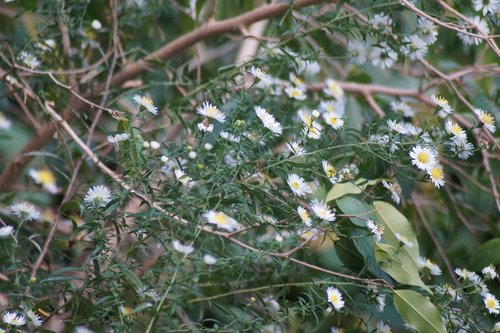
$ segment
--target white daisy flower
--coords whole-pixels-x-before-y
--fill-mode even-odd
[[[334,97],[337,100],[342,100],[344,96],[344,92],[338,82],[332,79],[327,79],[325,82],[325,87],[323,91],[326,95]]]
[[[85,326],[78,326],[76,327],[75,328],[75,333],[93,333],[95,332]]]
[[[320,234],[320,230],[319,230],[315,228],[309,228],[311,229],[306,229],[298,230],[297,233],[302,239],[307,240],[313,240],[317,239],[318,235]]]
[[[218,228],[226,230],[230,232],[238,230],[242,228],[241,224],[231,217],[222,212],[212,210],[203,214],[204,218],[206,219],[209,224],[215,224]]]
[[[401,233],[396,233],[395,236],[400,242],[404,244],[404,246],[409,247],[409,248],[413,247],[413,243],[405,236],[400,234]]]
[[[2,314],[2,321],[8,325],[15,326],[22,326],[26,324],[26,320],[24,315],[14,312],[7,311]]]
[[[321,137],[321,131],[323,128],[323,127],[319,122],[315,121],[313,121],[311,125],[312,126],[309,126],[305,125],[302,131],[303,135],[305,135],[309,138],[317,140]]]
[[[286,88],[285,91],[290,98],[293,98],[297,100],[304,100],[306,99],[306,95],[304,91],[304,90],[299,87],[294,86],[290,86]]]
[[[498,11],[500,10],[500,0],[472,0],[474,9],[476,11],[482,12],[483,16],[485,16],[489,13],[493,15]]]
[[[121,133],[113,136],[114,135],[109,135],[107,138],[108,142],[112,143],[113,144],[117,144],[122,141],[125,141],[129,139],[129,134],[127,133]]]
[[[344,329],[342,328],[336,327],[334,326],[330,328],[330,333],[346,333]]]
[[[392,333],[392,331],[391,327],[383,322],[379,321],[376,326],[377,327],[376,332],[377,333]]]
[[[436,157],[433,151],[426,147],[423,148],[419,145],[413,147],[409,154],[412,159],[412,164],[416,166],[421,170],[428,170],[436,164]]]
[[[440,268],[436,263],[431,260],[424,257],[419,257],[418,260],[417,264],[420,270],[421,269],[427,269],[430,273],[431,275],[438,276],[442,274],[442,272]]]
[[[334,177],[337,172],[337,170],[327,161],[323,160],[322,162],[322,166],[325,173],[328,178],[330,178]]]
[[[323,113],[323,117],[326,123],[332,127],[332,128],[337,130],[338,129],[342,128],[344,124],[344,120],[342,118],[338,117],[336,113],[330,112],[326,112],[328,113]]]
[[[209,254],[205,254],[203,257],[203,260],[205,264],[209,265],[213,265],[217,263],[217,258]]]
[[[154,115],[156,115],[158,113],[158,109],[154,104],[151,98],[144,96],[138,95],[134,95],[133,98],[134,101],[138,104],[146,109],[146,110]]]
[[[10,128],[12,123],[11,120],[6,117],[1,113],[0,114],[0,130],[6,130]]]
[[[335,310],[339,311],[343,308],[345,303],[343,300],[342,295],[338,289],[334,287],[328,287],[326,291],[327,295],[327,301],[332,304],[332,305],[335,309]]]
[[[496,130],[494,123],[495,125],[495,120],[493,116],[489,113],[479,108],[474,108],[474,112],[480,120],[483,125],[489,132],[494,133]]]
[[[384,232],[384,227],[381,225],[376,224],[373,220],[368,220],[366,223],[371,232],[374,236],[377,243],[379,243]]]
[[[280,123],[276,121],[274,116],[270,114],[263,108],[259,106],[255,106],[255,111],[258,117],[262,122],[264,126],[276,135],[281,135],[282,133],[282,127]]]
[[[287,142],[287,147],[289,152],[292,154],[296,156],[300,156],[304,154],[305,154],[305,150],[302,148],[298,142],[293,141],[291,142]]]
[[[218,108],[207,101],[205,101],[202,105],[197,108],[197,113],[203,116],[211,118],[216,120],[222,123],[224,123],[226,118],[225,116]]]
[[[205,120],[197,124],[198,129],[202,132],[212,132],[214,128],[214,125],[210,123],[209,123],[208,119],[205,119]]]
[[[132,307],[120,305],[119,308],[119,312],[120,310],[121,315],[125,316],[129,316],[133,314],[133,309]]]
[[[17,59],[22,62],[29,68],[32,69],[37,69],[41,64],[41,62],[32,54],[25,51],[21,51],[17,58]]]
[[[500,332],[500,322],[496,322],[494,326],[494,332]]]
[[[36,183],[42,185],[43,188],[50,193],[55,194],[59,192],[60,190],[56,183],[56,179],[53,173],[48,169],[31,169],[28,174],[35,182]]]
[[[489,34],[489,30],[487,22],[479,16],[474,17],[469,19],[475,24],[473,25],[477,27],[477,29],[470,26],[470,24],[466,22],[461,22],[461,28],[466,31],[472,33],[487,35]],[[483,39],[462,33],[458,33],[457,35],[462,42],[466,45],[477,45],[481,43]]]
[[[235,143],[239,143],[241,140],[241,138],[225,131],[221,131],[219,134],[221,138],[222,138],[231,142]]]
[[[363,65],[366,61],[367,55],[366,50],[366,46],[362,41],[358,40],[353,40],[355,41],[349,41],[347,45],[347,53],[350,58],[350,62],[355,64],[358,65]]]
[[[32,310],[28,310],[26,313],[26,315],[31,321],[35,327],[40,327],[43,323],[43,321],[41,317],[33,311]]]
[[[491,265],[485,267],[482,269],[482,273],[486,279],[495,280],[498,276],[497,272],[496,274],[495,266]]]
[[[392,111],[405,117],[412,117],[416,114],[415,113],[411,107],[406,103],[402,101],[391,101],[390,106]]]
[[[466,134],[462,127],[450,120],[447,120],[445,124],[445,129],[447,133],[460,138],[464,139],[466,138]]]
[[[395,203],[399,204],[400,202],[400,196],[402,191],[400,185],[395,181],[391,183],[389,183],[384,180],[383,179],[382,184],[383,186],[391,192],[391,198]]]
[[[300,206],[298,206],[297,211],[299,216],[303,222],[306,226],[310,226],[312,222],[312,221],[308,212],[304,207]]]
[[[386,295],[384,294],[377,294],[376,298],[377,308],[379,312],[383,312],[384,309],[386,304],[385,305]]]
[[[456,155],[461,159],[467,159],[474,154],[473,152],[474,148],[473,144],[469,143],[466,139],[464,136],[464,138],[460,137],[454,137],[448,144],[451,152],[452,152]]]
[[[404,123],[398,123],[397,121],[391,120],[387,120],[387,125],[389,130],[392,131],[396,132],[403,135],[407,134],[407,128]]]
[[[188,255],[193,252],[194,252],[195,248],[192,246],[188,244],[188,245],[183,244],[178,240],[173,240],[172,243],[172,245],[174,249],[175,250],[186,255]]]
[[[437,96],[433,94],[432,96],[431,94],[431,99],[439,108],[439,109],[438,113],[441,118],[445,118],[445,117],[453,112],[453,110],[448,101],[448,100],[443,97],[439,96]]]
[[[383,41],[379,46],[375,46],[371,54],[371,57],[373,65],[378,67],[381,69],[391,68],[398,59],[398,54]]]
[[[311,203],[311,208],[314,214],[319,218],[325,221],[331,221],[329,222],[335,221],[336,217],[335,213],[329,208],[327,204],[316,199],[314,199]]]
[[[336,101],[328,100],[326,101],[321,101],[319,108],[321,110],[328,113],[332,113],[336,115],[339,118],[343,117],[345,113],[345,104],[343,100]]]
[[[288,174],[287,182],[289,186],[295,195],[300,196],[307,194],[312,192],[311,189],[304,180],[303,178],[296,174],[290,174],[289,176]]]
[[[422,17],[418,17],[417,20],[417,33],[419,34],[423,41],[429,45],[431,45],[435,43],[437,39],[438,31],[437,33],[437,28],[433,22],[427,19]]]
[[[100,207],[104,207],[110,202],[112,197],[111,192],[107,186],[103,185],[98,185],[91,187],[87,192],[83,201],[89,205],[94,205]]]
[[[440,188],[440,187],[444,186],[445,182],[444,178],[444,174],[443,170],[441,166],[437,164],[434,165],[427,170],[427,173],[431,180],[434,184],[436,188]]]
[[[493,294],[487,293],[484,297],[484,303],[486,308],[490,314],[500,314],[500,306],[499,302]]]
[[[372,19],[369,20],[369,23],[374,26],[374,27],[380,29],[384,29],[385,31],[389,31],[391,30],[392,22],[393,24],[392,18],[384,13],[379,13],[374,15]]]
[[[289,81],[294,85],[298,87],[303,90],[305,89],[305,84],[303,80],[298,77],[293,73],[290,73],[289,76]]]
[[[6,237],[10,236],[14,234],[14,228],[11,226],[5,226],[0,228],[0,238],[5,237]]]
[[[427,43],[417,35],[410,35],[412,36],[407,36],[402,39],[404,44],[402,48],[402,52],[411,60],[420,60],[424,58],[427,52],[428,48]]]
[[[266,85],[267,85],[271,83],[271,76],[266,73],[266,71],[265,71],[260,68],[253,66],[252,66],[246,71],[248,72],[253,76],[261,81],[259,83]]]
[[[182,170],[178,168],[174,170],[174,174],[177,180],[178,181],[184,186],[188,188],[189,188],[193,185],[192,180],[192,178],[186,175],[186,173]]]
[[[13,204],[9,207],[9,209],[10,213],[16,216],[20,219],[24,221],[31,221],[36,220],[40,218],[40,211],[34,206],[27,202],[18,202]]]

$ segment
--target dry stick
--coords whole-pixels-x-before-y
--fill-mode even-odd
[[[480,66],[476,65],[470,66],[448,74],[446,75],[448,79],[452,80],[456,80],[460,78],[469,74],[487,73],[491,75],[493,74],[500,73],[500,67],[495,64],[491,64],[489,65]],[[440,77],[429,82],[421,87],[421,91],[426,91],[433,87],[442,83],[446,81],[446,80]]]
[[[217,22],[209,22],[190,32],[175,39],[161,48],[142,59],[125,67],[119,72],[112,77],[111,86],[117,86],[128,80],[145,72],[148,68],[148,62],[156,60],[166,60],[201,41],[213,37],[226,33],[234,31],[238,31],[241,26],[245,26],[255,22],[277,16],[284,13],[290,9],[295,9],[330,1],[332,0],[298,0],[291,3],[274,3],[260,7],[244,14],[225,20]],[[0,176],[0,190],[6,191],[12,189],[16,181],[21,174],[24,168],[33,158],[28,153],[34,151],[39,150],[49,142],[55,132],[55,125],[49,124],[42,128],[41,133],[32,138],[28,144],[15,156],[11,162],[7,164]],[[67,106],[63,113],[62,120],[71,121],[76,115],[87,107],[87,103],[83,102],[73,95],[69,101]],[[95,91],[99,92],[104,89],[104,84],[101,84],[96,87]],[[83,97],[87,99],[93,95],[90,94]]]
[[[456,284],[458,284],[458,280],[456,278],[454,273],[453,268],[446,253],[441,245],[438,240],[433,233],[431,228],[427,220],[422,211],[418,201],[415,194],[412,192],[411,196],[413,203],[415,206],[418,214],[424,226],[436,247],[439,253],[447,268],[450,275]]]

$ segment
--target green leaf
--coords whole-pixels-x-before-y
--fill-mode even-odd
[[[359,194],[364,191],[366,187],[376,184],[379,180],[368,180],[361,178],[353,182],[335,184],[329,192],[326,198],[326,202],[331,202],[329,201],[335,200],[344,196],[348,194]]]
[[[388,203],[380,201],[374,201],[374,207],[377,212],[376,222],[382,224],[384,228],[383,243],[379,244],[376,253],[377,261],[382,269],[397,281],[404,284],[413,285],[421,287],[430,293],[432,293],[430,289],[424,284],[419,275],[417,263],[419,254],[418,243],[412,227],[404,215],[401,214],[395,207]],[[409,241],[413,243],[413,247],[401,246],[400,242],[395,235],[397,233],[406,236]]]
[[[400,250],[399,252],[393,247],[387,244],[380,243],[382,244],[377,244],[376,252],[375,253],[376,259],[381,269],[393,278],[400,283],[410,285],[418,286],[431,293],[431,290],[424,284],[419,275],[418,269],[408,255]]]
[[[414,245],[411,247],[404,246],[401,250],[407,253],[410,258],[414,261],[415,265],[418,263],[419,251],[418,242],[413,229],[406,217],[399,212],[397,208],[386,202],[380,201],[375,201],[373,205],[377,211],[378,220],[384,227],[383,242],[388,244],[395,248],[400,247],[400,241],[396,238],[395,234],[398,233],[408,238],[408,240]]]
[[[469,268],[474,271],[480,271],[485,267],[491,264],[495,266],[500,265],[500,238],[496,238],[490,240],[483,244],[477,249],[473,255],[470,263]]]
[[[414,291],[408,290],[396,290],[394,296],[394,302],[397,310],[406,323],[410,325],[420,333],[447,333],[446,329],[443,323],[438,310],[426,297]]]
[[[346,214],[354,216],[350,217],[350,221],[355,225],[350,230],[352,240],[348,240],[342,237],[339,245],[345,248],[347,247],[345,243],[351,241],[363,259],[365,267],[375,276],[389,280],[389,276],[380,268],[377,262],[375,251],[375,242],[373,237],[369,232],[364,221],[362,219],[354,217],[356,215],[360,215],[368,219],[372,218],[374,214],[374,208],[362,201],[354,197],[346,196],[337,200],[338,207]],[[356,262],[355,259],[359,258],[359,254],[354,255],[347,253],[342,253],[341,250],[342,260],[347,267],[351,267],[352,262]],[[354,252],[352,248],[350,252]]]

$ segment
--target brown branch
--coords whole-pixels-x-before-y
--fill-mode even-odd
[[[114,75],[111,81],[111,86],[118,86],[124,82],[145,72],[148,68],[149,62],[156,60],[166,60],[201,41],[213,37],[219,36],[222,34],[235,31],[238,32],[240,27],[285,13],[288,9],[296,9],[321,3],[332,1],[330,0],[297,0],[292,3],[274,3],[260,7],[244,14],[225,20],[217,22],[211,21],[190,32],[175,39],[159,49],[142,59],[130,64]],[[41,132],[33,137],[29,143],[22,149],[4,169],[0,176],[0,190],[5,191],[11,190],[25,167],[33,158],[27,153],[39,150],[47,144],[54,134],[56,129],[52,123],[41,128]],[[67,106],[62,115],[62,119],[66,121],[70,121],[80,112],[89,105],[76,97],[72,96],[69,101]],[[99,92],[105,89],[104,84],[100,84],[94,91]],[[84,98],[88,99],[92,96],[83,96]]]

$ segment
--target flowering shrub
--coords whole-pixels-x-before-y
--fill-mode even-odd
[[[2,33],[0,123],[1,160],[0,193],[0,332],[413,332],[500,332],[499,275],[500,255],[498,174],[497,95],[495,74],[500,72],[495,32],[500,10],[499,1],[380,1],[338,2],[315,0],[275,1],[108,1],[77,2],[51,1],[2,3],[0,7]]]

